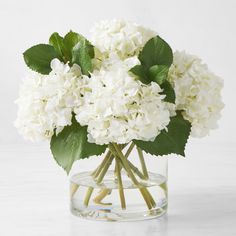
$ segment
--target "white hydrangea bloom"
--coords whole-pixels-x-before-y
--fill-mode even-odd
[[[131,57],[138,54],[141,49],[145,44],[148,40],[157,35],[155,32],[136,24],[132,22],[128,22],[123,20],[112,20],[110,21],[103,21],[96,23],[94,27],[91,31],[92,34],[91,41],[96,48],[99,49],[102,54],[99,56],[104,57],[104,56],[108,57],[112,52],[112,54],[116,53],[122,59],[126,59],[127,57]]]
[[[223,83],[221,79],[208,70],[207,66],[201,62],[201,60],[195,56],[189,55],[184,52],[178,52],[178,51],[174,53],[174,60],[173,64],[170,69],[169,74],[169,79],[173,86],[176,94],[176,102],[177,110],[183,110],[183,114],[184,118],[190,121],[192,125],[191,135],[195,137],[202,137],[208,134],[209,130],[217,127],[217,121],[220,117],[220,112],[224,106],[222,102],[221,95],[221,90],[223,86]]]
[[[84,94],[84,104],[75,110],[77,121],[82,125],[88,125],[88,140],[97,144],[107,144],[111,142],[119,143],[120,144],[129,142],[134,139],[149,141],[155,139],[162,129],[166,128],[170,120],[170,114],[163,100],[164,96],[160,95],[161,89],[158,84],[153,82],[149,85],[146,85],[137,80],[128,73],[129,69],[137,63],[137,56],[123,61],[116,60],[111,63],[104,63],[105,67],[93,72],[87,86],[90,91]]]
[[[18,105],[18,116],[15,125],[24,137],[32,141],[37,141],[45,139],[50,139],[53,134],[55,128],[59,133],[63,127],[71,124],[72,112],[74,108],[80,105],[81,101],[80,95],[81,96],[83,84],[85,80],[80,79],[81,73],[79,65],[74,65],[72,68],[56,59],[54,59],[51,63],[52,70],[49,75],[44,75],[31,71],[30,71],[28,75],[23,81],[20,91],[19,97],[16,102]]]

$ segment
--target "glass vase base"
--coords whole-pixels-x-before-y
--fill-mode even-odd
[[[119,187],[112,171],[109,171],[101,184],[97,184],[90,172],[85,172],[72,176],[71,181],[71,211],[73,215],[87,219],[102,221],[133,221],[151,219],[163,216],[167,210],[167,187],[166,178],[162,175],[151,173],[149,172],[149,180],[139,180],[142,187],[146,189],[152,198],[152,207],[148,206],[139,188],[133,184],[129,178],[122,172],[124,197],[123,208],[121,203]]]
[[[71,207],[71,213],[76,216],[79,217],[90,220],[103,221],[133,221],[146,220],[156,218],[163,216],[166,212],[166,207],[143,211],[139,212],[137,207],[134,212],[128,211],[130,212],[126,212],[126,210],[115,209],[109,210],[111,209],[106,209],[100,210],[87,208],[85,209],[73,209],[73,207]]]

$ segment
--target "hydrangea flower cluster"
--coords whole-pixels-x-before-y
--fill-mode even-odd
[[[223,86],[223,82],[220,78],[209,71],[207,65],[203,64],[198,57],[181,52],[178,51],[174,53],[174,60],[169,72],[169,78],[174,88],[176,95],[176,110],[182,110],[184,118],[190,121],[192,126],[191,135],[195,137],[202,137],[208,134],[210,130],[217,127],[217,122],[220,117],[220,113],[224,105],[223,104],[221,96],[221,90]]]
[[[80,126],[87,126],[89,142],[101,145],[113,142],[120,144],[128,143],[133,140],[152,141],[164,130],[168,131],[168,125],[176,110],[181,110],[185,119],[190,121],[192,128],[191,135],[200,137],[208,134],[209,130],[215,127],[223,105],[220,94],[222,86],[222,81],[212,73],[201,63],[200,59],[182,52],[174,52],[174,60],[169,70],[168,79],[173,87],[176,97],[175,105],[165,101],[162,85],[153,81],[148,84],[143,83],[129,70],[135,66],[140,65],[139,54],[147,42],[157,34],[155,32],[133,23],[124,21],[115,20],[111,21],[103,21],[95,25],[92,31],[91,41],[94,47],[95,57],[92,61],[94,69],[87,74],[82,74],[81,66],[68,60],[63,62],[56,59],[51,60],[51,72],[47,75],[30,71],[28,75],[24,80],[17,103],[19,108],[18,117],[15,123],[21,134],[27,139],[34,140],[50,139],[56,130],[57,135],[65,127],[71,124],[73,114]],[[159,67],[152,67],[152,72],[162,73]],[[66,56],[73,56],[74,51],[70,53],[66,52]],[[76,47],[77,51],[83,47]],[[66,57],[57,56],[61,59]],[[77,61],[81,63],[81,58]]]
[[[70,68],[69,65],[63,63],[56,59],[53,59],[51,63],[52,70],[49,75],[43,75],[39,73],[31,71],[28,74],[24,79],[20,89],[20,95],[16,102],[19,108],[18,111],[18,116],[15,122],[15,125],[24,137],[32,141],[38,141],[51,138],[55,130],[60,133],[64,126],[71,124],[72,113],[75,107],[79,106],[81,103],[81,96],[83,93],[83,88],[85,81],[80,79],[81,75],[81,71],[79,66],[75,64]]]
[[[157,35],[154,31],[151,30],[134,23],[121,20],[113,20],[111,21],[105,20],[98,23],[92,28],[91,33],[91,41],[94,46],[100,51],[103,58],[115,54],[119,56],[121,60],[137,55],[148,40]]]
[[[82,125],[88,125],[88,141],[98,144],[107,144],[111,142],[115,142],[121,144],[128,143],[134,139],[149,141],[154,139],[168,124],[170,120],[170,114],[163,100],[165,96],[160,94],[162,90],[158,84],[153,82],[149,85],[143,84],[128,73],[131,65],[137,63],[137,58],[135,57],[123,61],[117,60],[109,66],[102,67],[101,69],[91,74],[91,78],[88,79],[88,91],[83,98],[84,102],[75,112],[77,121]]]

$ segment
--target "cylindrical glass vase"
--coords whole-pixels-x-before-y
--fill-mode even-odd
[[[103,155],[96,157],[92,157],[88,159],[80,160],[73,169],[70,179],[70,189],[71,211],[74,215],[85,218],[94,220],[113,221],[124,221],[141,220],[155,218],[161,216],[166,213],[168,201],[167,186],[167,179],[168,163],[166,157],[159,157],[147,154],[137,147],[132,143],[126,146],[124,145],[110,145],[110,148]]]

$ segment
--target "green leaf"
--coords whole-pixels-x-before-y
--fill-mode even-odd
[[[154,81],[160,85],[165,81],[168,75],[169,67],[165,65],[155,65],[149,68],[149,75],[152,81]]]
[[[65,52],[65,56],[69,62],[70,60],[71,62],[72,56],[72,50],[76,44],[77,44],[81,41],[80,40],[84,38],[83,36],[75,32],[71,31],[65,35],[63,42],[64,42]]]
[[[167,65],[169,68],[173,61],[173,55],[172,51],[170,47],[161,37],[157,36],[152,38],[147,42],[142,50],[139,55],[139,59],[144,67],[149,68],[154,65]]]
[[[172,103],[175,103],[176,95],[175,97],[175,92],[170,83],[169,81],[168,83],[167,79],[165,82],[160,85],[160,86],[163,90],[164,91],[160,94],[163,94],[167,96],[164,99],[164,101]]]
[[[152,80],[148,77],[144,67],[141,65],[138,65],[134,66],[134,67],[130,69],[130,73],[131,71],[134,75],[138,76],[139,80],[143,83],[145,84],[149,84],[151,81]]]
[[[72,64],[74,63],[78,64],[81,68],[83,74],[88,75],[92,70],[92,59],[94,56],[94,51],[93,47],[89,42],[89,41],[85,39],[81,39],[80,42],[75,45],[72,51]]]
[[[167,128],[168,128],[168,132],[164,130],[159,134],[153,142],[151,141],[146,141],[134,140],[135,144],[143,150],[148,153],[155,155],[167,155],[173,153],[185,156],[185,152],[184,152],[187,141],[190,134],[191,126],[190,122],[184,119],[180,111],[175,117],[172,117],[170,122]]]
[[[53,46],[46,44],[39,44],[30,48],[23,53],[24,58],[25,62],[29,68],[33,70],[42,74],[49,74],[51,70],[50,64],[52,59],[57,58],[61,59],[60,58],[60,57],[56,50],[55,50]]]
[[[144,46],[142,50],[139,54],[139,59],[142,65],[137,65],[130,69],[133,74],[137,75],[140,81],[148,85],[152,80],[160,85],[164,84],[162,87],[166,89],[165,93],[167,96],[166,100],[174,102],[174,96],[173,91],[170,84],[165,84],[168,74],[169,68],[173,61],[173,55],[172,51],[170,47],[163,39],[157,36],[150,39]]]
[[[51,140],[51,144],[50,145],[52,153],[55,159],[60,166],[64,168],[68,174],[73,164],[77,160],[87,158],[93,155],[100,155],[105,151],[106,147],[105,145],[97,145],[93,143],[89,143],[87,140],[87,126],[80,126],[77,122],[73,116],[72,121],[72,125],[64,127],[64,128],[58,135],[54,134]]]
[[[49,44],[53,46],[58,53],[63,60],[64,50],[65,50],[64,47],[63,37],[62,37],[56,32],[55,32],[50,36],[49,40]]]

